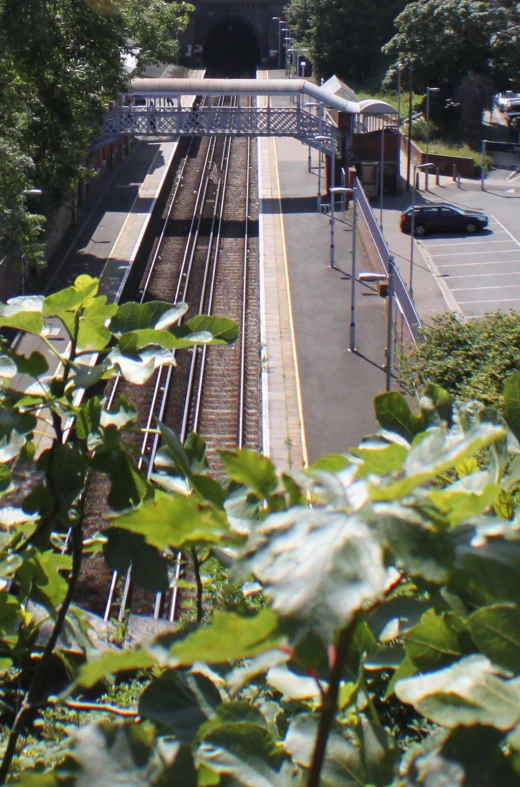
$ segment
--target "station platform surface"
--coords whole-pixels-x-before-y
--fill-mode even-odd
[[[336,270],[329,266],[330,224],[329,215],[317,212],[317,152],[312,152],[312,172],[308,171],[308,148],[293,138],[258,138],[262,334],[264,450],[280,468],[297,468],[331,452],[343,452],[374,430],[373,397],[384,388],[386,321],[383,303],[373,287],[357,283],[357,354],[349,353],[352,228],[351,213],[336,213]],[[65,287],[82,271],[101,278],[101,290],[111,300],[117,298],[138,249],[176,146],[175,141],[140,141],[125,162],[120,162],[91,189],[90,206],[84,211],[57,264],[50,271],[46,291]],[[63,352],[65,339],[57,326],[47,338]],[[357,248],[357,271],[368,269],[359,244]],[[17,346],[19,351],[39,349],[47,355],[51,354],[46,346],[35,347],[33,337],[30,347]],[[328,200],[322,178],[324,204]]]
[[[372,286],[356,283],[356,354],[348,352],[349,339],[352,250],[352,213],[336,213],[335,232],[336,269],[330,268],[330,217],[317,211],[318,161],[316,150],[312,152],[310,173],[308,169],[308,148],[294,138],[259,138],[259,200],[263,294],[265,319],[264,356],[264,389],[267,402],[265,448],[278,465],[300,466],[304,462],[311,463],[327,452],[344,452],[376,428],[373,410],[373,397],[385,388],[384,372],[386,335],[386,319],[382,301]],[[357,248],[357,271],[368,270],[359,242]],[[289,96],[272,99],[272,106],[291,106]],[[259,78],[278,78],[282,72],[259,72]],[[329,202],[322,177],[323,203]]]

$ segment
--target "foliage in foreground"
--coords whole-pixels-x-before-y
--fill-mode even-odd
[[[109,306],[96,295],[97,282],[82,276],[73,287],[44,299],[16,299],[0,310],[0,324],[37,334],[50,316],[61,320],[70,332],[71,346],[61,355],[62,376],[50,384],[41,354],[24,358],[3,344],[0,369],[6,381],[0,410],[2,489],[8,492],[10,463],[19,454],[29,459],[38,422],[50,419],[56,431],[54,442],[38,459],[42,482],[20,505],[2,508],[0,622],[4,715],[10,721],[0,780],[13,772],[13,757],[34,716],[45,726],[48,706],[66,710],[97,706],[97,720],[68,729],[69,736],[55,746],[56,765],[47,774],[29,770],[25,759],[17,782],[27,787],[67,785],[241,785],[245,787],[375,785],[382,787],[518,785],[520,776],[520,525],[512,494],[520,481],[520,373],[513,376],[506,386],[504,416],[476,402],[458,404],[444,390],[429,384],[415,414],[397,391],[379,395],[374,403],[380,430],[344,455],[328,455],[307,470],[279,473],[269,460],[244,449],[221,452],[226,475],[220,482],[210,476],[203,440],[192,434],[183,447],[170,429],[159,424],[163,445],[147,482],[140,474],[124,438],[135,422],[135,409],[121,397],[110,407],[96,395],[79,404],[75,392],[119,372],[140,383],[157,365],[173,362],[172,349],[200,342],[231,342],[237,327],[223,319],[198,317],[179,326],[184,307],[158,303]],[[84,552],[102,551],[111,566],[116,546],[133,559],[134,578],[159,593],[173,583],[178,549],[191,558],[198,586],[197,620],[142,646],[93,651],[83,614],[70,603]],[[232,563],[228,581],[247,595],[260,593],[265,602],[255,607],[228,595],[208,623],[203,623],[204,561],[210,554]],[[92,472],[104,473],[113,481],[109,500],[116,513],[99,537],[82,545],[82,506],[86,480]],[[127,707],[113,692],[110,701],[85,703],[85,694],[114,674],[152,670]],[[43,654],[35,660],[38,623],[27,602],[42,604],[55,626]],[[48,682],[53,652],[64,659],[71,681],[59,696],[51,696]],[[75,667],[56,639],[59,632],[84,646],[85,663]],[[20,370],[39,383],[21,396],[8,385]],[[63,424],[75,421],[73,436],[63,443]],[[85,353],[100,352],[96,365],[85,364]],[[62,549],[67,530],[71,554]]]
[[[417,392],[430,381],[434,381],[459,399],[477,399],[486,404],[496,405],[501,403],[503,382],[513,373],[520,370],[520,316],[515,312],[498,312],[486,315],[482,319],[460,321],[450,312],[434,317],[424,331],[425,340],[416,346],[411,353],[403,358],[402,381],[409,390]]]

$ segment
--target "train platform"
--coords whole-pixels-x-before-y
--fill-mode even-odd
[[[373,287],[357,283],[356,334],[357,353],[349,353],[350,297],[353,232],[351,213],[336,213],[335,233],[336,269],[330,267],[330,220],[327,214],[317,212],[318,163],[316,150],[312,152],[310,173],[308,169],[308,148],[294,138],[258,139],[259,179],[260,250],[262,278],[263,346],[263,382],[265,407],[264,428],[266,450],[278,466],[298,467],[331,452],[344,452],[376,428],[373,407],[373,397],[385,388],[384,372],[386,335],[386,320],[382,301]],[[357,250],[357,271],[369,270],[369,266],[358,243]],[[259,78],[280,78],[281,71],[259,72]],[[272,99],[273,106],[289,105],[289,96]],[[323,204],[329,202],[322,178]]]

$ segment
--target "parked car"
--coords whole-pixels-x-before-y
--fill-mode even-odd
[[[494,96],[494,102],[498,109],[503,112],[506,112],[511,102],[516,102],[520,101],[520,94],[513,91],[505,91]]]
[[[472,233],[482,230],[488,225],[488,217],[479,211],[468,211],[447,203],[430,203],[414,207],[414,234],[420,236],[430,232],[447,232],[454,231]],[[411,232],[412,206],[401,213],[400,222],[400,228],[402,232]]]

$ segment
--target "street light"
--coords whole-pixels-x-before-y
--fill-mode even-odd
[[[322,153],[319,147],[318,150],[318,182],[317,205],[317,211],[321,213],[321,181],[322,159]],[[329,135],[319,135],[314,138],[316,142],[328,142],[334,139]],[[332,178],[331,180],[331,188],[334,184]]]
[[[311,147],[309,144],[308,149],[308,172],[311,173],[312,168],[311,163],[312,165],[311,154]],[[311,108],[314,107],[318,107],[320,106],[320,102],[305,102],[303,106]]]
[[[398,124],[399,130],[401,125],[401,73],[404,67],[403,63],[397,63],[397,104]]]
[[[429,131],[430,113],[430,92],[439,92],[441,88],[435,87],[427,87],[426,90],[426,146],[426,161],[428,161],[429,149],[429,139],[430,135]]]
[[[278,38],[278,65],[281,69],[282,56],[281,49],[281,40],[282,26],[288,23],[284,20],[279,17],[273,16],[271,21],[277,21],[279,25]]]
[[[413,296],[413,265],[414,245],[415,223],[415,206],[417,187],[417,170],[425,170],[433,168],[436,166],[432,163],[425,163],[420,165],[414,165],[413,172],[413,177],[411,223],[411,236],[410,259],[409,282],[409,293],[412,298]]]
[[[332,187],[329,189],[331,197],[331,202],[330,225],[331,230],[330,235],[330,267],[334,269],[335,267],[335,243],[334,236],[335,214],[335,198],[336,194],[346,195],[347,194],[353,195],[353,189],[346,187]]]
[[[387,322],[387,345],[385,354],[386,358],[385,368],[386,378],[386,391],[390,391],[392,386],[392,362],[393,340],[393,309],[394,287],[394,274],[395,264],[391,257],[388,262],[388,274],[369,272],[363,272],[359,274],[359,281],[364,282],[377,282],[379,294],[383,297],[388,297]],[[387,286],[387,288],[381,287],[382,284]],[[383,292],[386,288],[386,294]]]

